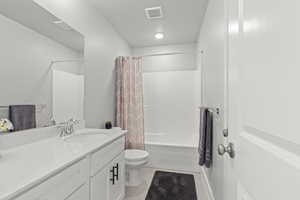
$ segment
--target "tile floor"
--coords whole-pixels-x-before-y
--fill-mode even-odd
[[[186,172],[180,171],[169,170],[152,168],[143,168],[142,171],[143,177],[144,175],[145,182],[140,186],[138,188],[126,187],[126,196],[124,200],[145,200],[147,193],[152,181],[155,171],[159,170],[164,171],[176,172],[181,173],[193,174],[194,175],[197,192],[198,200],[208,200],[207,195],[207,193],[202,189],[204,188],[201,181],[201,174],[195,173]]]

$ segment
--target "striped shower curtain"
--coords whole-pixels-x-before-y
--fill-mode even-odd
[[[129,131],[126,135],[126,149],[145,149],[144,140],[144,125],[143,84],[142,65],[141,67],[142,60],[138,57],[118,57],[116,60],[116,97],[115,120],[115,125]]]

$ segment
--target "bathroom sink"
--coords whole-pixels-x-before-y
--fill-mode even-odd
[[[110,134],[120,133],[120,129],[116,128],[117,129],[104,130],[106,129],[90,129],[86,128],[84,129],[77,130],[72,134],[63,138],[64,142],[81,143],[90,142],[102,140],[109,137]]]
[[[80,143],[89,142],[93,140],[99,140],[104,139],[108,137],[105,133],[98,129],[83,129],[81,130],[75,131],[74,133],[70,135],[63,138],[63,139],[65,142]]]
[[[93,143],[95,141],[104,140],[109,136],[102,134],[73,134],[73,135],[63,138],[64,141],[70,143],[78,143],[82,144],[87,143]]]
[[[88,128],[84,128],[86,129],[82,129],[75,131],[75,133],[73,134],[77,135],[75,134],[84,135],[94,135],[105,134],[103,135],[109,134],[118,133],[122,130],[120,128],[106,129],[98,129]]]

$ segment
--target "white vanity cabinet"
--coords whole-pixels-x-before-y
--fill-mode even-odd
[[[109,200],[123,200],[123,199],[125,196],[125,161],[124,156],[125,156],[124,152],[121,154],[111,162],[110,167],[110,173],[109,178],[110,176],[110,181],[108,185],[109,191]],[[114,172],[111,171],[115,170],[114,171]]]
[[[124,147],[124,139],[120,139],[107,147],[102,151],[97,152],[93,154],[91,159],[92,167],[91,165],[92,170],[91,183],[90,181],[91,187],[91,200],[122,200],[125,195],[125,170]],[[107,160],[109,158],[109,162],[103,162],[103,160]]]
[[[92,177],[91,180],[91,200],[121,200],[124,198],[125,194],[125,170],[124,153],[122,153],[118,156],[106,166]]]
[[[13,199],[18,200],[67,200],[65,199],[77,200],[76,196],[80,196],[82,200],[89,199],[89,191],[85,188],[89,186],[89,161],[86,157],[85,159],[79,161],[55,175],[49,178],[37,186],[30,190],[26,192],[22,195]]]
[[[123,136],[114,141],[88,154],[83,158],[79,159],[58,172],[54,173],[55,175],[48,177],[38,185],[9,200],[85,200],[123,200],[125,193],[125,179],[124,181],[125,171],[124,146],[125,140]]]

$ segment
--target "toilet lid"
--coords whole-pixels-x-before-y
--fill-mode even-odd
[[[149,153],[145,151],[141,150],[125,150],[125,159],[129,161],[140,161],[146,159],[147,159],[147,158],[149,155]]]

